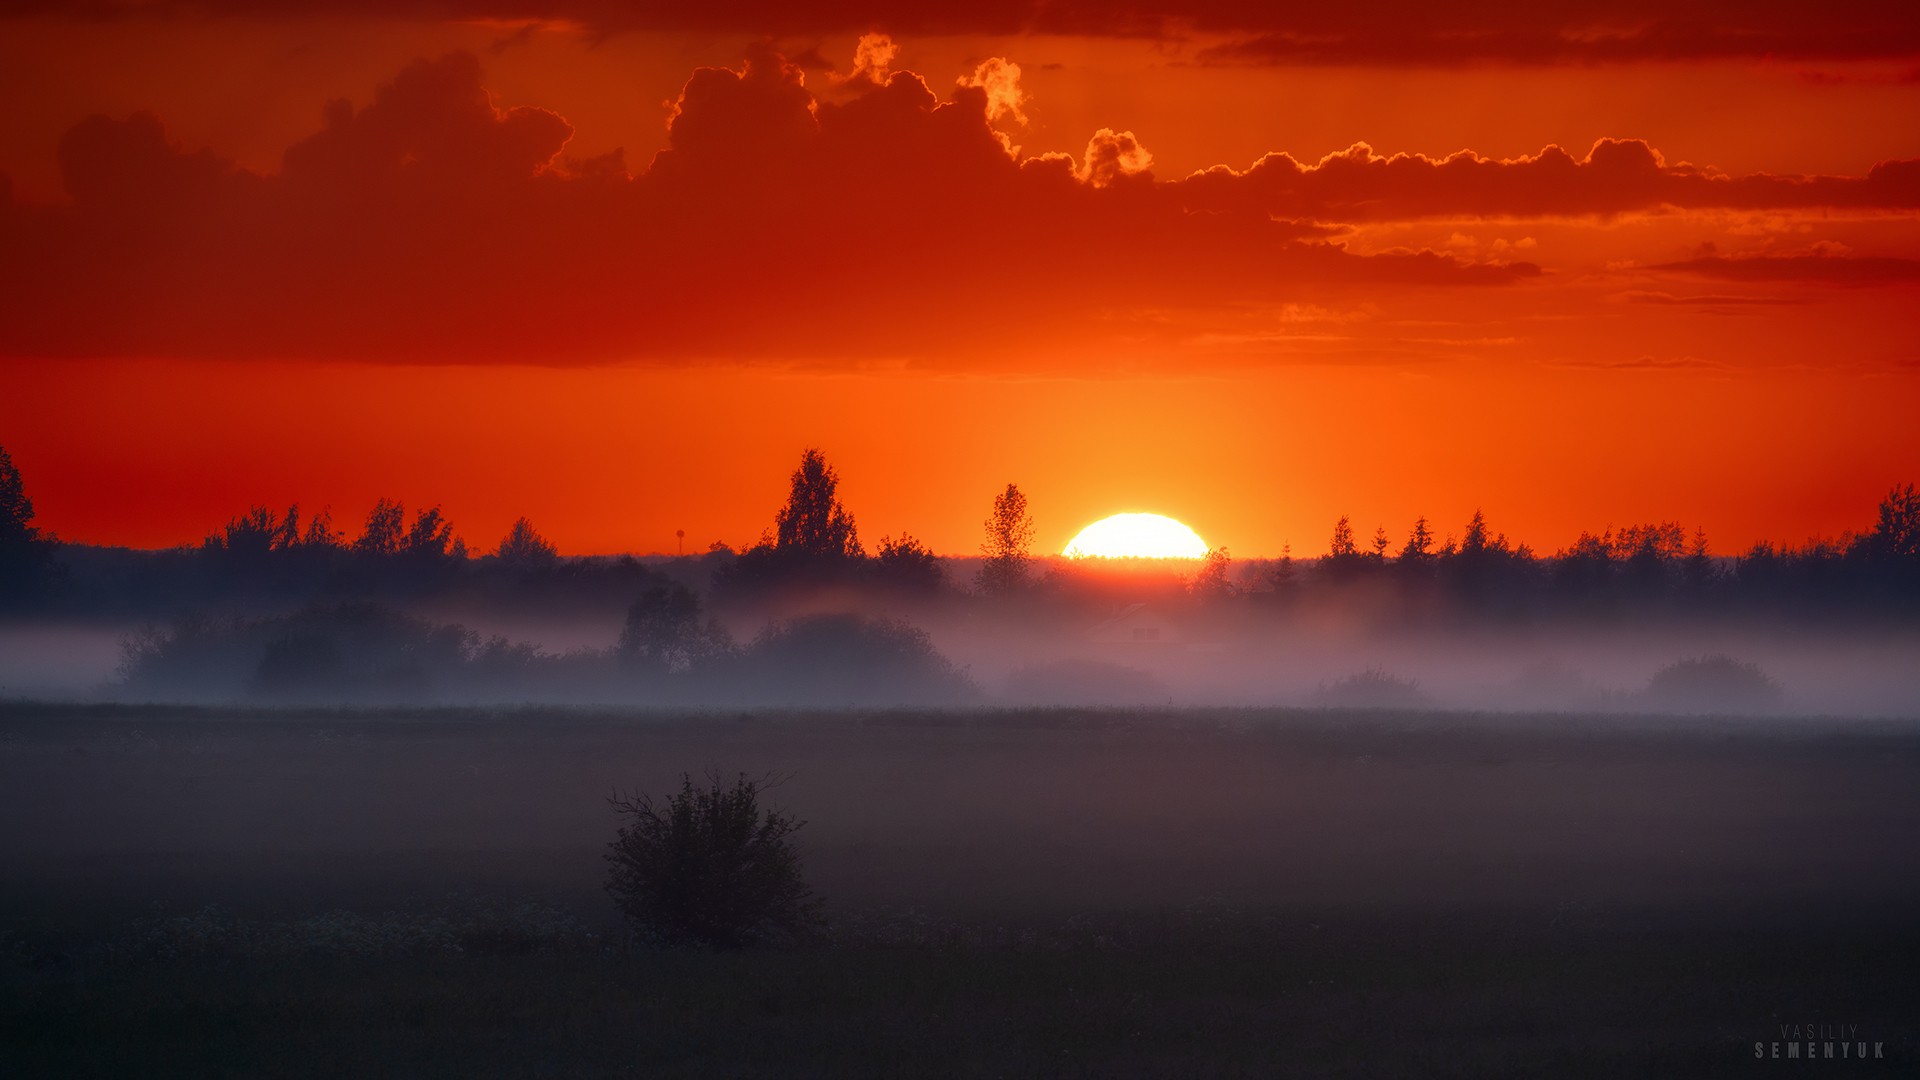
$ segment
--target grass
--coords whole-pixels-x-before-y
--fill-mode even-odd
[[[0,822],[0,925],[0,1076],[226,1077],[1315,1076],[1753,1076],[1752,1043],[1782,1039],[1780,1024],[1851,1024],[1887,1048],[1885,1065],[1846,1063],[1847,1075],[1910,1074],[1920,1046],[1920,924],[1911,916],[1920,893],[1920,736],[1895,723],[1534,717],[1354,710],[645,713],[592,710],[206,710],[0,705]],[[623,939],[599,884],[610,786],[657,782],[709,764],[795,773],[778,801],[804,818],[808,875],[834,905],[828,932],[779,948],[724,952],[646,951]],[[412,899],[481,889],[498,901]]]
[[[1912,965],[1920,956],[1920,935],[1835,929],[1793,936],[1641,926],[1518,932],[1493,920],[1301,923],[1234,913],[1222,917],[1143,916],[1023,938],[1016,927],[977,928],[972,940],[945,938],[883,944],[853,936],[782,949],[723,952],[563,949],[496,955],[242,957],[91,961],[7,972],[0,1069],[19,1076],[771,1077],[776,1076],[1230,1076],[1749,1075],[1752,1042],[1772,1039],[1780,1018],[1853,1022],[1911,1065]]]

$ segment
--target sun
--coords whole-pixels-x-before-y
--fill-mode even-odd
[[[1085,527],[1067,544],[1062,553],[1069,558],[1096,557],[1110,558],[1199,559],[1208,555],[1209,547],[1194,530],[1176,519],[1152,513],[1122,513],[1110,516]]]

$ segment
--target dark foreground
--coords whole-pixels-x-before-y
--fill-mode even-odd
[[[645,715],[575,712],[222,712],[0,705],[0,1076],[1054,1076],[1912,1075],[1920,1035],[1920,729],[1894,724],[1282,712]],[[818,935],[783,948],[722,954],[647,951],[626,940],[598,886],[609,788],[665,787],[682,769],[791,773],[773,800],[804,817],[807,866],[832,918]],[[1833,1045],[1834,1060],[1788,1060],[1795,1039]]]

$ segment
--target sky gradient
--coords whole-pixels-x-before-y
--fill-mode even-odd
[[[382,496],[442,508],[481,551],[525,513],[566,552],[658,551],[752,542],[768,525],[802,447],[825,450],[868,542],[909,531],[942,553],[972,554],[993,495],[1011,480],[1026,490],[1046,549],[1110,512],[1164,512],[1239,555],[1321,554],[1336,516],[1401,537],[1416,514],[1456,532],[1478,506],[1497,529],[1550,553],[1586,530],[1664,519],[1704,528],[1718,552],[1862,527],[1889,486],[1920,477],[1920,50],[1920,21],[1904,3],[1462,6],[1361,23],[1326,9],[1059,5],[737,5],[670,13],[597,0],[426,0],[384,5],[160,1],[15,5],[0,21],[0,312],[0,438],[25,474],[43,526],[69,540],[150,546],[190,543],[251,503],[327,507],[349,528]]]

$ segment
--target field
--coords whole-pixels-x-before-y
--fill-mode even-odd
[[[1863,1041],[1883,1059],[1792,1064],[1881,1076],[1911,1070],[1920,1035],[1920,727],[1905,722],[1332,711],[628,712],[581,710],[268,711],[0,705],[0,916],[6,921],[0,1075],[867,1076],[1744,1075],[1773,1067],[1773,1043]],[[809,822],[798,836],[830,922],[818,936],[776,949],[722,953],[651,951],[628,941],[599,885],[612,790],[658,789],[707,769],[786,776],[770,798]]]

